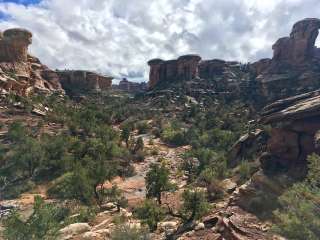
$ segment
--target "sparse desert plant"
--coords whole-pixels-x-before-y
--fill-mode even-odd
[[[181,209],[180,211],[184,217],[183,221],[189,222],[200,219],[202,216],[208,212],[210,208],[207,199],[207,194],[202,190],[198,189],[194,189],[192,190],[188,189],[183,192],[182,196],[183,200],[183,204]]]
[[[4,222],[5,229],[4,233],[4,237],[9,240],[38,240],[42,239],[47,240],[51,240],[56,239],[58,230],[62,227],[61,222],[66,218],[68,214],[68,210],[51,204],[46,204],[41,197],[35,197],[34,210],[33,214],[25,221],[21,220],[21,216],[16,212],[12,213]]]
[[[280,204],[281,205],[280,209],[274,212],[275,219],[276,223],[274,227],[274,230],[289,239],[304,240],[314,240],[319,239],[320,233],[320,184],[320,157],[314,154],[308,157],[308,163],[309,171],[306,180],[300,183],[295,184],[279,198]]]
[[[147,121],[141,121],[137,123],[136,126],[137,131],[138,129],[138,134],[145,134],[147,133],[149,129],[149,125],[148,125]]]
[[[149,240],[151,239],[147,230],[142,228],[132,227],[130,225],[126,224],[122,224],[117,226],[116,227],[111,233],[111,240]]]
[[[163,163],[161,164],[152,164],[150,165],[150,169],[147,173],[145,180],[146,181],[147,197],[150,198],[154,197],[157,198],[158,203],[161,204],[161,194],[162,192],[171,190],[175,187],[170,183],[169,179],[169,175],[170,173],[168,168]]]
[[[155,231],[157,228],[157,223],[164,219],[165,215],[165,213],[164,209],[160,206],[153,200],[152,200],[146,199],[141,206],[137,207],[134,211],[134,215],[141,220],[143,224],[147,224],[151,231]]]

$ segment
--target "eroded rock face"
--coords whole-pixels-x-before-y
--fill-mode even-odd
[[[2,37],[0,41],[0,61],[3,62],[27,62],[28,58],[28,47],[32,42],[32,33],[24,29],[9,29],[5,31],[4,31],[2,35]]]
[[[320,49],[315,47],[315,43],[320,25],[320,19],[308,18],[295,23],[289,37],[280,38],[273,46],[274,54],[272,59],[263,59],[251,64],[242,64],[238,62],[230,62],[216,59],[210,60],[201,60],[201,58],[195,55],[182,56],[176,60],[164,61],[160,59],[156,59],[149,61],[150,69],[150,77],[149,86],[151,90],[160,82],[174,82],[183,81],[185,89],[190,92],[196,91],[200,93],[211,91],[215,94],[245,99],[257,104],[259,108],[279,99],[308,92],[320,88]]]
[[[154,88],[159,82],[174,81],[187,81],[198,77],[198,69],[199,63],[202,58],[197,55],[187,55],[179,57],[177,60],[164,61],[160,59],[154,59],[149,61],[148,64],[150,67],[149,88]]]
[[[101,75],[93,72],[77,70],[78,71],[69,70],[65,70],[67,71],[59,71],[57,72],[59,76],[61,84],[66,91],[74,92],[81,91],[87,91],[96,90],[94,91],[106,90],[110,89],[112,84],[112,77],[104,76]]]
[[[302,64],[311,59],[316,55],[315,41],[319,33],[320,24],[320,20],[315,18],[308,18],[300,21],[294,24],[290,37],[280,38],[273,46],[274,53],[273,60],[280,61],[286,61],[292,64]]]
[[[263,154],[261,157],[262,166],[266,169],[272,169],[279,167],[284,167],[289,168],[293,166],[299,166],[306,167],[306,160],[307,156],[313,153],[320,153],[320,149],[317,143],[318,135],[320,128],[320,89],[309,93],[296,96],[278,101],[264,108],[261,114],[262,115],[261,122],[265,124],[271,124],[273,127],[270,133],[270,138],[267,145],[267,153]],[[303,173],[303,169],[301,169],[301,173]]]
[[[144,82],[140,83],[129,81],[128,80],[124,78],[119,83],[119,85],[113,85],[112,88],[115,89],[131,93],[137,93],[146,91],[148,87],[147,85],[148,84]]]
[[[43,64],[36,58],[28,54],[28,47],[32,42],[32,35],[29,31],[22,29],[10,29],[1,34],[0,42],[0,88],[3,95],[9,92],[13,92],[19,95],[27,95],[33,92],[51,93],[54,92],[64,92],[61,87],[58,75],[53,71]]]

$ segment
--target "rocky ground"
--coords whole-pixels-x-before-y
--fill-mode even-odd
[[[151,134],[142,135],[145,145],[145,149],[148,154],[143,162],[134,163],[135,175],[126,179],[116,178],[111,182],[104,183],[106,188],[110,187],[115,184],[124,191],[125,195],[129,202],[129,207],[118,212],[113,204],[107,204],[102,212],[98,213],[94,220],[88,223],[75,223],[61,230],[60,239],[80,240],[85,239],[107,239],[115,226],[114,220],[121,215],[126,219],[126,223],[132,226],[141,227],[141,222],[132,216],[132,209],[145,199],[145,177],[151,163],[165,161],[169,166],[171,173],[171,181],[178,185],[178,190],[173,194],[168,193],[163,195],[163,205],[168,204],[171,208],[175,209],[179,206],[180,200],[180,193],[185,189],[187,177],[180,171],[178,167],[181,160],[181,156],[189,147],[180,147],[176,148],[168,146],[159,139],[155,139]],[[243,210],[234,203],[234,199],[238,198],[240,192],[246,189],[246,185],[238,186],[233,179],[225,179],[222,184],[225,191],[225,197],[216,202],[211,203],[212,209],[210,213],[194,225],[178,234],[176,239],[264,239],[268,239],[267,231],[270,227],[269,222],[263,222],[253,215]],[[35,195],[40,195],[46,199],[46,186],[40,186],[28,193],[22,194],[20,198],[13,200],[0,202],[4,206],[12,206],[17,208],[26,216],[32,213],[32,209],[33,199]],[[159,224],[158,230],[151,236],[151,239],[166,239],[167,236],[179,228],[180,222],[178,218],[168,217]],[[152,151],[157,152],[157,154],[151,154]],[[47,201],[53,201],[48,198]]]

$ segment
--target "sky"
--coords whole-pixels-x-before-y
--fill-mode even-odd
[[[54,69],[75,69],[92,70],[119,78],[125,77],[135,81],[148,80],[148,69],[147,61],[153,58],[172,59],[185,54],[198,54],[204,59],[211,59],[215,58],[245,62],[253,62],[260,59],[272,56],[272,45],[279,38],[289,35],[293,24],[297,21],[307,17],[320,17],[320,0],[0,0],[0,31],[13,27],[21,27],[30,30],[33,34],[33,43],[30,47],[30,53],[36,56],[45,64]]]

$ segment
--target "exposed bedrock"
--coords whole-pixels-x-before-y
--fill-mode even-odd
[[[264,108],[261,114],[262,116],[261,123],[267,124],[271,124],[272,128],[270,132],[270,137],[267,144],[267,150],[260,158],[263,168],[271,171],[278,169],[288,170],[292,167],[300,167],[301,173],[302,175],[306,169],[306,157],[314,152],[320,154],[319,140],[320,120],[320,90],[316,91],[281,100],[278,101]]]
[[[0,44],[0,83],[1,93],[4,94],[11,92],[21,95],[27,95],[34,92],[41,92],[46,93],[59,92],[63,93],[63,89],[61,87],[58,75],[53,71],[43,64],[36,58],[28,54],[28,47],[32,42],[32,34],[28,30],[16,28],[14,29],[9,29],[1,33]]]

